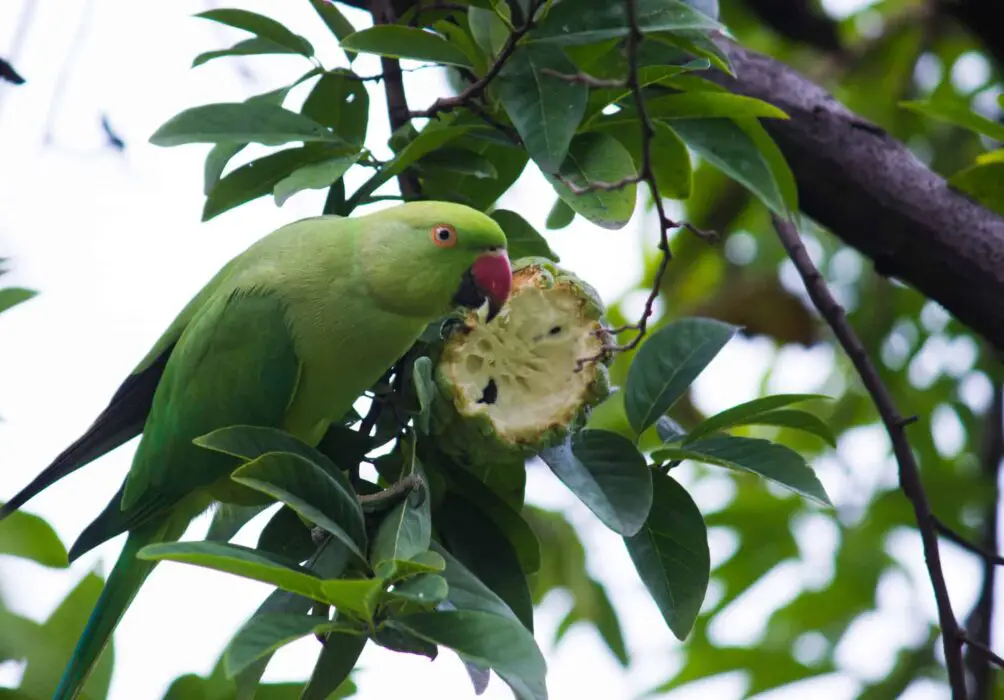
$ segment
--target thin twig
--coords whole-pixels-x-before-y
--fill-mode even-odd
[[[960,632],[960,642],[963,642],[970,647],[980,651],[989,661],[1000,668],[1004,668],[1004,659],[993,651],[990,647]]]
[[[978,555],[986,561],[996,565],[1004,565],[1004,557],[969,540],[953,530],[940,519],[936,516],[932,516],[933,523],[937,531],[947,539],[968,550],[973,553]]]
[[[570,74],[564,73],[548,68],[543,68],[540,73],[568,82],[582,84],[596,88],[627,88],[628,84],[626,80],[611,79],[603,79],[581,72]]]
[[[577,371],[582,369],[585,365],[608,357],[613,353],[629,351],[637,347],[647,334],[649,321],[654,312],[654,306],[662,287],[662,281],[672,257],[669,244],[669,230],[682,226],[667,216],[652,165],[651,142],[655,133],[642,90],[639,74],[639,47],[644,37],[639,23],[636,0],[624,0],[629,30],[626,45],[628,72],[626,83],[634,98],[641,131],[642,164],[638,174],[633,177],[635,182],[645,182],[648,186],[652,196],[659,223],[659,239],[658,248],[661,254],[661,259],[641,316],[636,324],[622,328],[617,331],[632,330],[638,331],[632,340],[622,345],[607,345],[595,356],[580,359],[577,363]],[[614,186],[622,183],[592,183],[587,189],[599,189],[596,185],[603,184]],[[632,178],[625,178],[622,186],[629,184]]]
[[[942,636],[948,674],[953,700],[967,700],[966,678],[962,654],[962,633],[953,612],[941,561],[935,520],[920,477],[919,468],[905,433],[903,420],[862,343],[848,322],[844,310],[831,294],[822,276],[811,260],[792,222],[772,216],[774,228],[799,274],[814,305],[830,327],[852,363],[875,404],[890,438],[898,465],[900,486],[913,508],[923,546],[926,562],[935,596]]]
[[[489,85],[496,79],[503,69],[506,63],[516,50],[520,40],[535,27],[535,16],[538,9],[543,4],[542,0],[537,0],[530,9],[525,23],[510,33],[494,62],[480,79],[471,84],[458,94],[452,97],[437,99],[428,109],[412,112],[411,116],[417,118],[435,118],[438,114],[449,112],[455,109],[466,106],[480,98]]]
[[[983,559],[982,584],[977,602],[966,621],[967,637],[989,648],[993,645],[992,630],[993,626],[997,565],[1004,563],[1004,559],[997,555],[998,546],[999,474],[1004,451],[1004,384],[997,380],[994,385],[992,403],[984,418],[981,457],[981,468],[985,485],[990,494],[983,519],[979,550]],[[995,681],[993,671],[986,655],[974,654],[970,648],[965,655],[966,664],[973,679],[973,700],[991,700],[995,694]]]

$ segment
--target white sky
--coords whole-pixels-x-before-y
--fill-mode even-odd
[[[278,225],[321,211],[323,191],[297,195],[279,210],[267,197],[202,224],[202,165],[207,146],[156,149],[146,139],[160,124],[189,105],[242,99],[291,82],[309,67],[302,59],[278,56],[242,61],[223,59],[191,71],[193,56],[244,36],[190,16],[212,6],[207,2],[136,3],[123,0],[22,0],[0,4],[0,56],[9,57],[28,82],[22,87],[0,86],[0,256],[12,258],[2,285],[22,284],[41,291],[39,297],[0,316],[0,495],[14,494],[85,428],[182,305],[224,262]],[[587,541],[590,569],[610,587],[635,663],[626,673],[617,666],[590,628],[576,627],[556,650],[549,641],[569,602],[556,594],[537,610],[538,640],[549,662],[548,688],[554,700],[589,697],[628,700],[667,678],[679,664],[678,647],[641,585],[619,538],[607,531],[545,470],[532,469],[528,485],[529,501],[565,510]],[[268,587],[195,567],[166,563],[151,576],[116,632],[116,664],[110,700],[155,700],[178,674],[208,672],[230,636],[267,593]],[[916,539],[908,536],[901,549],[911,577],[894,577],[883,586],[883,612],[857,626],[840,647],[852,676],[824,678],[770,698],[851,698],[858,679],[875,679],[890,670],[895,645],[916,634],[918,610],[903,603],[918,580],[922,618],[934,611]],[[565,264],[594,284],[608,302],[626,291],[641,271],[640,233],[643,215],[622,231],[603,231],[581,221],[548,237]],[[789,598],[804,579],[825,583],[834,541],[827,523],[810,519],[800,531],[805,561],[775,571],[717,625],[721,639],[740,644],[756,639],[769,611]],[[415,698],[471,698],[472,691],[457,657],[445,652],[436,663],[369,647],[356,676],[364,699],[407,690]],[[125,475],[133,443],[66,479],[30,503],[27,510],[47,518],[68,546],[105,504]],[[41,621],[89,569],[109,570],[123,542],[120,537],[88,554],[67,570],[50,570],[22,560],[0,556],[0,582],[6,602],[16,611]],[[754,397],[773,353],[769,343],[735,340],[699,380],[696,399],[704,410],[717,410]],[[841,460],[823,460],[819,473],[837,504],[854,501],[854,485],[894,479],[882,433],[862,429],[842,444]],[[269,14],[310,39],[327,67],[342,59],[307,2],[270,3],[261,0],[228,4]],[[554,198],[544,179],[532,167],[501,203],[518,211],[540,229]],[[794,351],[771,391],[814,390],[830,364],[829,353]],[[304,679],[312,666],[318,645],[307,640],[281,650],[265,675],[269,680]],[[968,606],[976,593],[972,560],[948,550],[948,575],[957,607]],[[739,698],[742,685],[726,677],[674,694],[672,698]],[[418,108],[444,89],[439,74],[425,71],[409,76],[409,101]],[[382,89],[373,90],[369,144],[380,156],[388,135]],[[104,112],[128,145],[124,155],[106,149],[98,121]],[[729,495],[713,484],[694,493],[704,511],[725,506]],[[712,561],[724,561],[735,548],[727,533],[713,533]],[[484,698],[510,698],[509,689],[495,677]],[[16,684],[20,669],[0,664],[0,684]],[[364,57],[357,63],[360,74],[377,74],[379,62]],[[28,5],[35,12],[25,34],[14,36]],[[200,519],[186,536],[201,538],[208,521]],[[929,687],[910,693],[910,700],[940,695]],[[357,28],[369,24],[365,14],[351,14]],[[236,66],[251,67],[253,79],[241,78]],[[240,539],[253,544],[257,527]]]

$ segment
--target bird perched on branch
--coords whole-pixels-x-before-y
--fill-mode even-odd
[[[235,463],[220,453],[198,448],[192,440],[225,426],[248,425],[279,428],[313,445],[351,409],[353,402],[408,350],[428,325],[457,305],[479,308],[487,301],[492,318],[510,295],[512,275],[503,231],[495,221],[472,208],[444,202],[412,202],[357,218],[321,217],[302,220],[277,229],[229,262],[187,305],[124,382],[90,428],[0,510],[0,522],[46,487],[142,433],[127,479],[101,514],[85,529],[69,552],[70,561],[125,531],[129,536],[61,679],[54,700],[76,698],[116,626],[155,564],[135,557],[146,544],[178,540],[193,519],[216,502],[259,504],[264,496],[228,479]]]

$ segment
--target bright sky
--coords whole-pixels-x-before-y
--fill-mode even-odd
[[[190,16],[216,5],[208,2],[137,3],[124,0],[19,1],[0,4],[0,55],[9,58],[29,82],[16,89],[0,85],[0,193],[0,256],[11,258],[3,286],[18,284],[40,290],[39,297],[0,316],[0,496],[10,497],[83,431],[178,310],[225,261],[277,226],[321,211],[323,192],[299,194],[280,209],[267,197],[201,224],[203,145],[162,150],[147,143],[148,136],[168,118],[191,105],[236,100],[289,83],[310,67],[297,58],[223,59],[191,71],[191,60],[200,51],[227,46],[244,35]],[[590,569],[608,585],[636,662],[627,673],[618,667],[590,628],[576,627],[556,649],[549,641],[569,602],[562,594],[549,597],[537,612],[537,637],[548,660],[550,697],[628,700],[667,678],[679,662],[678,647],[635,574],[622,543],[538,465],[529,475],[528,500],[565,511],[587,541]],[[228,639],[268,592],[265,586],[193,567],[166,563],[155,571],[118,628],[111,700],[155,700],[181,673],[209,671]],[[875,679],[889,671],[897,645],[916,638],[918,611],[910,599],[913,582],[920,581],[921,616],[933,614],[916,538],[907,535],[899,548],[909,573],[883,583],[882,612],[860,623],[840,647],[852,675],[819,679],[772,698],[850,698],[860,679]],[[716,636],[733,644],[756,641],[768,614],[806,583],[828,582],[836,534],[824,518],[810,518],[798,528],[804,560],[779,567],[716,623]],[[567,266],[593,283],[608,302],[620,296],[639,275],[641,230],[651,239],[652,228],[641,214],[623,231],[606,231],[578,222],[548,238]],[[463,667],[450,652],[435,662],[369,647],[356,677],[363,698],[387,697],[406,689],[415,698],[473,698]],[[68,546],[105,504],[125,476],[134,442],[34,498],[26,510],[46,517]],[[15,611],[41,621],[88,570],[109,570],[123,542],[120,537],[81,558],[68,571],[50,570],[22,560],[0,557],[0,582],[5,600]],[[696,401],[712,412],[753,397],[774,352],[768,342],[735,340],[699,380]],[[845,439],[838,459],[822,460],[819,474],[838,505],[853,499],[852,486],[895,478],[882,433],[862,429]],[[259,0],[236,4],[273,16],[310,39],[327,67],[343,60],[307,2],[274,4]],[[791,352],[771,391],[816,390],[831,361],[826,349]],[[517,210],[540,229],[554,199],[549,186],[532,166],[501,204]],[[311,639],[277,653],[265,679],[304,679],[319,649]],[[975,596],[975,570],[970,559],[948,550],[948,574],[956,606],[968,606]],[[441,75],[425,71],[409,75],[409,99],[417,108],[444,91]],[[743,684],[728,676],[672,696],[678,698],[740,698]],[[382,90],[373,90],[369,144],[380,156],[388,135]],[[694,494],[705,513],[728,505],[729,493],[721,482],[703,484]],[[712,532],[712,565],[731,557],[736,544],[728,532]],[[102,113],[128,145],[121,155],[103,146]],[[0,685],[17,683],[20,667],[0,664]],[[509,689],[495,677],[484,698],[510,698]],[[379,72],[379,62],[363,57],[356,65],[364,76]],[[930,686],[912,691],[909,700],[938,697]],[[201,538],[208,521],[202,518],[185,537]],[[238,540],[252,545],[259,529],[252,528]],[[364,13],[349,16],[360,29],[369,23]]]

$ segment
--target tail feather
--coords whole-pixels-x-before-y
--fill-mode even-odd
[[[77,697],[126,610],[157,563],[136,558],[138,551],[149,544],[176,541],[184,532],[190,520],[185,513],[175,512],[162,519],[147,524],[129,534],[124,547],[112,571],[67,665],[54,696],[52,700],[73,700]]]
[[[174,345],[165,350],[151,365],[139,373],[131,375],[122,383],[104,410],[85,433],[59,455],[51,464],[16,495],[0,507],[0,521],[17,510],[37,494],[64,477],[123,444],[141,433],[151,408],[154,394]]]

